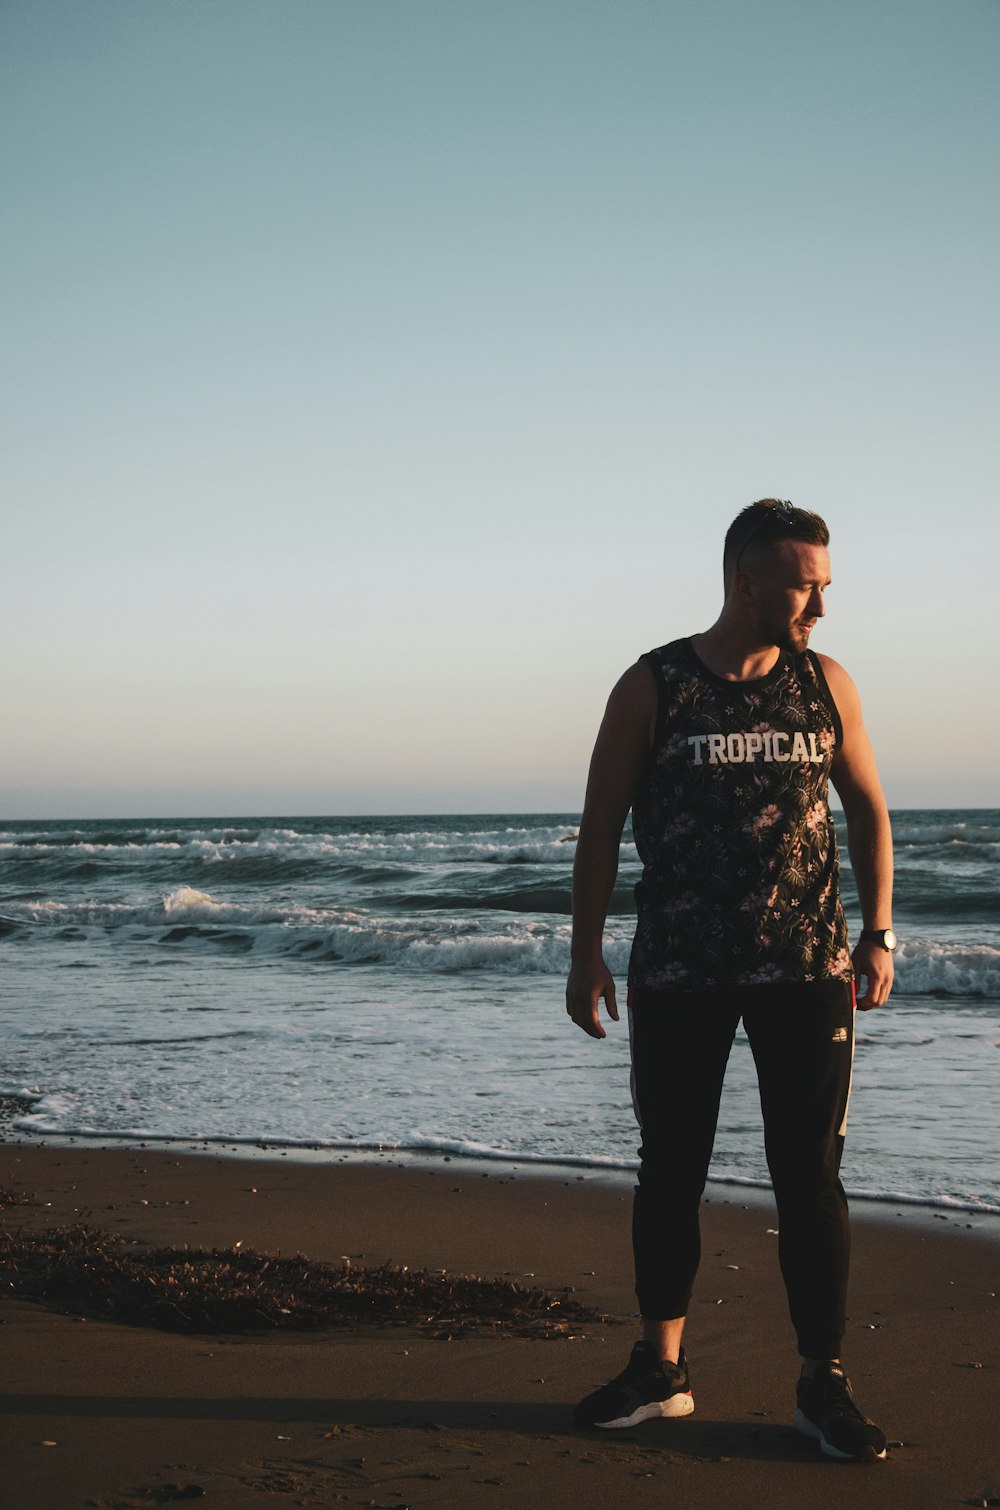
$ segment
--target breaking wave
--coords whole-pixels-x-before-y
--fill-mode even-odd
[[[69,904],[50,900],[17,902],[0,919],[0,933],[56,932],[59,937],[77,939],[94,929],[163,946],[296,958],[330,963],[396,965],[428,971],[499,971],[509,974],[563,974],[569,965],[570,926],[556,915],[497,916],[494,897],[483,902],[483,916],[426,913],[382,914],[355,908],[264,905],[225,902],[193,887],[182,885],[155,903],[136,905],[119,902]],[[917,938],[901,942],[897,954],[897,991],[914,997],[1000,998],[1000,948],[988,944],[956,943]],[[606,955],[610,967],[620,977],[627,969],[631,927],[629,918],[611,918]]]

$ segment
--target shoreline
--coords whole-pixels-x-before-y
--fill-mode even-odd
[[[468,1165],[500,1175],[516,1173],[541,1179],[602,1181],[631,1193],[635,1177],[633,1169],[575,1158],[559,1161],[498,1152],[366,1144],[303,1143],[276,1139],[219,1140],[132,1134],[40,1133],[14,1128],[14,1120],[33,1104],[31,1097],[0,1093],[0,1148],[17,1144],[24,1147],[83,1148],[130,1151],[142,1150],[260,1162],[288,1161],[310,1165],[393,1164],[416,1170],[430,1170],[449,1164]],[[1000,1242],[1000,1213],[956,1198],[925,1199],[904,1193],[889,1196],[846,1188],[853,1220],[898,1220],[921,1224],[927,1215]],[[770,1184],[710,1175],[705,1199],[773,1206]]]
[[[619,1434],[579,1432],[571,1423],[571,1404],[622,1367],[636,1329],[629,1236],[629,1191],[622,1183],[562,1170],[562,1179],[451,1158],[424,1169],[399,1161],[248,1159],[205,1150],[40,1145],[33,1141],[0,1144],[0,1185],[34,1198],[2,1211],[3,1226],[37,1232],[83,1223],[150,1245],[253,1248],[338,1265],[342,1258],[498,1278],[564,1293],[610,1317],[558,1342],[476,1335],[444,1342],[405,1328],[189,1336],[61,1313],[5,1293],[0,1303],[7,1366],[0,1425],[12,1503],[57,1510],[89,1500],[105,1510],[166,1502],[191,1483],[225,1510],[272,1510],[294,1503],[460,1510],[479,1505],[600,1510],[623,1501],[651,1510],[667,1497],[694,1508],[736,1503],[747,1509],[842,1506],[847,1473],[852,1506],[934,1507],[1000,1494],[994,1411],[1000,1360],[997,1245],[949,1221],[854,1220],[855,1253],[845,1362],[862,1405],[898,1444],[884,1464],[833,1465],[790,1429],[797,1362],[778,1271],[773,1215],[739,1187],[703,1205],[704,1256],[687,1329],[697,1413]]]

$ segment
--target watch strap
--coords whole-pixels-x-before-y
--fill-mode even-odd
[[[892,929],[863,929],[859,935],[860,941],[879,944],[883,949],[890,950],[895,947],[895,935]],[[891,944],[887,941],[887,936],[891,936],[892,940]]]

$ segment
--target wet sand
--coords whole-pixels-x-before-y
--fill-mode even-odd
[[[5,1227],[36,1229],[81,1223],[158,1244],[255,1248],[327,1261],[387,1262],[517,1280],[563,1291],[620,1321],[585,1325],[575,1340],[537,1341],[476,1334],[445,1342],[411,1328],[189,1337],[57,1313],[26,1300],[0,1299],[3,1384],[0,1424],[6,1502],[20,1510],[130,1507],[200,1499],[227,1510],[313,1505],[441,1507],[601,1507],[617,1506],[932,1507],[999,1501],[1000,1242],[971,1218],[855,1203],[855,1259],[845,1360],[860,1403],[896,1443],[883,1464],[832,1463],[790,1428],[798,1366],[778,1272],[774,1214],[767,1202],[715,1187],[704,1207],[704,1258],[686,1338],[696,1407],[694,1416],[606,1436],[573,1428],[571,1404],[622,1367],[635,1334],[627,1186],[588,1176],[538,1174],[457,1160],[430,1165],[242,1159],[165,1148],[112,1149],[13,1142],[0,1146],[0,1185],[34,1198],[0,1212]]]

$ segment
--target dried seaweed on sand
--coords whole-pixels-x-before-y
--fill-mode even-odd
[[[608,1319],[563,1295],[522,1287],[510,1281],[389,1266],[325,1265],[301,1256],[275,1256],[240,1247],[205,1250],[149,1247],[84,1226],[35,1231],[0,1232],[0,1280],[8,1292],[65,1312],[95,1316],[182,1333],[213,1333],[374,1325],[416,1327],[448,1340],[472,1331],[543,1339],[570,1338],[581,1323]]]
[[[15,1206],[24,1206],[37,1204],[31,1193],[0,1185],[0,1210]]]

